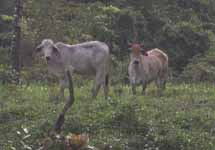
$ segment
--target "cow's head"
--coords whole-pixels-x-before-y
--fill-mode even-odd
[[[129,44],[130,49],[131,47],[132,53],[132,60],[130,60],[134,63],[132,64],[138,65],[140,63],[141,59],[141,50],[143,47],[143,45],[141,44],[136,43],[132,44]]]
[[[46,59],[47,63],[50,61],[52,61],[52,60],[60,57],[60,53],[58,48],[55,46],[54,42],[50,39],[44,39],[41,43],[41,44],[36,47],[36,51],[37,53],[39,52],[43,54],[45,59]]]

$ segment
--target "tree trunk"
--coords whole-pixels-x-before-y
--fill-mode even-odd
[[[21,0],[17,0],[14,2],[16,2],[15,6],[14,23],[14,37],[12,45],[12,65],[13,69],[15,69],[18,74],[20,70],[20,49],[21,33],[21,23],[23,7],[23,1]]]

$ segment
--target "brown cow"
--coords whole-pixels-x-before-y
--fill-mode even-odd
[[[131,48],[132,48],[131,58],[130,63],[128,69],[130,83],[132,87],[132,90],[133,94],[136,94],[136,88],[135,88],[137,84],[142,84],[142,94],[144,94],[146,89],[147,85],[153,81],[155,81],[156,85],[160,93],[164,88],[165,90],[165,85],[167,80],[168,74],[168,56],[164,52],[157,48],[148,51],[143,54],[141,54],[141,45],[139,44],[133,44]]]

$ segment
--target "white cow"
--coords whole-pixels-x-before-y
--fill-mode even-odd
[[[78,73],[76,74],[91,76],[91,75],[95,76],[95,84],[92,93],[93,97],[96,97],[101,86],[103,86],[104,90],[105,98],[107,98],[108,94],[108,86],[109,64],[109,48],[105,43],[97,41],[92,41],[79,44],[69,45],[70,44],[65,44],[61,42],[55,43],[50,39],[44,39],[38,47],[37,45],[36,51],[43,53],[47,63],[49,72],[50,72],[60,78],[60,88],[59,97],[64,97],[64,90],[68,84],[68,80],[66,74],[66,70],[69,70],[71,74],[74,73]]]

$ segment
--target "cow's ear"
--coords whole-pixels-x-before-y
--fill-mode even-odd
[[[56,56],[60,57],[60,53],[59,49],[55,46],[53,46],[53,52]]]
[[[35,50],[36,53],[41,52],[42,48],[42,45],[41,44],[37,46]]]

